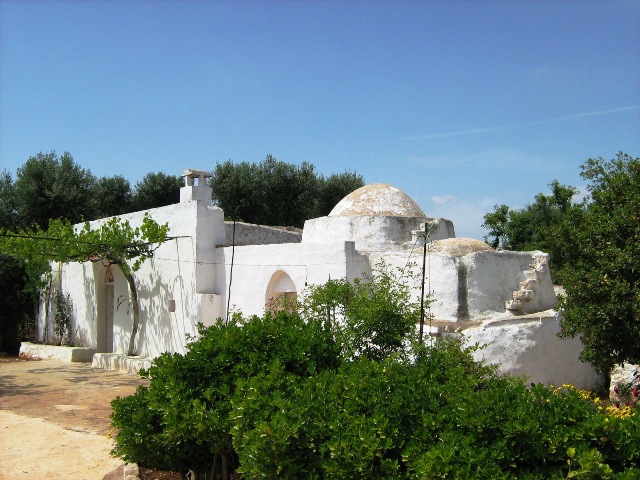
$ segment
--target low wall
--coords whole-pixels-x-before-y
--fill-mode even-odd
[[[560,331],[559,320],[555,311],[547,311],[536,314],[513,317],[499,317],[483,322],[478,326],[466,329],[462,332],[470,345],[477,343],[486,346],[474,354],[476,360],[483,360],[491,364],[497,364],[500,373],[516,376],[522,375],[527,378],[527,382],[558,386],[567,383],[586,390],[595,390],[601,385],[602,379],[591,364],[582,362],[578,357],[582,349],[582,342],[577,338],[560,339],[557,335]]]
[[[109,353],[97,353],[93,355],[92,366],[93,368],[97,368],[133,374],[138,374],[141,369],[147,369],[151,367],[152,363],[152,359],[148,357],[136,356],[127,356],[123,354]]]
[[[88,347],[80,347],[58,346],[32,343],[30,342],[22,342],[19,353],[19,357],[25,359],[51,359],[69,362],[91,362],[96,349]]]

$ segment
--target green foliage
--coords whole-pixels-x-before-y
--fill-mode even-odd
[[[92,192],[95,179],[92,174],[75,163],[72,156],[66,151],[60,158],[55,152],[45,153],[41,152],[29,158],[17,171],[17,177],[14,185],[15,205],[20,225],[29,228],[38,227],[45,228],[51,219],[66,219],[73,223],[93,218],[95,213]]]
[[[152,465],[160,469],[184,469],[188,468],[184,463],[180,463],[185,456],[185,452],[180,443],[162,442],[160,437],[163,427],[158,412],[151,408],[148,388],[140,385],[133,396],[117,397],[112,403],[114,407],[110,418],[113,426],[117,429],[116,446],[112,452],[124,460],[142,465]],[[200,451],[196,451],[192,454],[197,455]]]
[[[50,221],[47,231],[37,227],[33,229],[22,229],[17,232],[5,232],[0,243],[1,251],[34,263],[65,262],[104,261],[118,265],[128,273],[138,270],[142,262],[153,255],[159,244],[167,239],[168,225],[159,225],[146,213],[139,227],[132,227],[129,222],[118,217],[112,218],[94,228],[88,221],[79,229],[73,226],[69,221],[57,219]]]
[[[216,165],[211,181],[213,199],[217,205],[223,209],[228,217],[247,222],[268,225],[302,227],[306,219],[328,214],[335,204],[353,190],[363,185],[362,177],[354,173],[334,174],[327,178],[315,173],[313,165],[305,162],[298,166],[277,160],[273,155],[268,155],[260,164],[244,162],[235,164],[230,160]]]
[[[616,363],[640,363],[640,270],[637,265],[640,254],[640,159],[620,153],[617,158],[609,161],[601,159],[590,159],[583,165],[581,176],[591,182],[588,187],[590,196],[580,210],[573,211],[567,222],[563,224],[562,234],[567,245],[578,246],[572,253],[572,261],[560,273],[561,280],[567,292],[567,296],[561,304],[563,311],[562,326],[565,336],[580,336],[584,344],[581,358],[590,362],[602,371],[609,372]]]
[[[14,229],[18,223],[18,219],[16,207],[15,187],[10,173],[6,170],[0,173],[0,230],[5,229]]]
[[[33,305],[29,296],[23,292],[27,280],[23,262],[11,256],[0,254],[0,296],[3,300],[3,305],[0,309],[0,351],[17,354],[19,347],[19,334],[20,326],[26,322],[33,310]]]
[[[467,387],[492,370],[477,365],[458,345],[444,342],[433,348],[417,348],[414,363],[393,355],[379,363],[362,356],[354,362],[344,362],[338,370],[328,370],[300,381],[276,370],[257,376],[242,384],[233,401],[233,436],[243,473],[253,478],[408,478],[408,458],[404,454],[413,439],[424,437],[434,440],[428,430],[431,424],[424,412],[438,410],[450,393],[450,382],[459,384],[459,388]]]
[[[237,460],[230,433],[232,423],[230,417],[232,397],[238,381],[275,369],[296,377],[305,377],[320,371],[338,367],[338,351],[330,332],[321,321],[303,322],[297,315],[281,312],[249,319],[235,318],[240,324],[217,324],[207,328],[200,326],[198,339],[189,343],[187,354],[162,354],[146,374],[150,379],[150,387],[137,393],[138,400],[116,399],[112,404],[114,411],[111,419],[117,428],[115,454],[139,462],[144,465],[184,470],[188,468],[198,471],[210,470],[215,459],[219,458],[227,469],[237,467]],[[161,430],[140,428],[136,420],[136,409],[130,406],[136,402],[163,426]],[[154,450],[166,463],[156,463],[146,450],[146,445],[152,445]],[[172,449],[178,444],[182,450],[177,453]]]
[[[69,293],[65,295],[61,290],[56,290],[53,295],[53,300],[55,309],[54,320],[54,332],[57,339],[58,345],[69,345],[71,342],[71,325],[72,303]]]
[[[401,272],[396,277],[383,262],[377,268],[369,278],[360,279],[350,282],[345,279],[330,280],[322,286],[310,286],[301,302],[300,309],[303,317],[323,319],[330,323],[331,327],[345,350],[345,356],[349,359],[363,355],[377,361],[381,360],[396,352],[402,351],[404,345],[411,340],[420,319],[420,308],[418,303],[411,298],[410,279]]]
[[[44,288],[47,275],[50,271],[50,262],[101,262],[120,267],[129,285],[133,315],[133,326],[128,351],[128,355],[134,355],[135,339],[139,323],[139,310],[137,296],[137,288],[132,273],[138,270],[145,259],[150,258],[161,243],[167,240],[168,224],[160,225],[145,213],[140,227],[132,227],[129,222],[118,217],[113,217],[94,228],[88,221],[79,230],[68,221],[57,219],[51,221],[46,231],[37,226],[33,229],[23,229],[18,232],[5,232],[0,238],[0,254],[7,254],[25,260],[31,292],[39,292]]]
[[[353,284],[334,280],[310,290],[308,298],[299,304],[299,313],[283,311],[246,319],[237,314],[231,323],[199,328],[199,337],[190,341],[186,355],[162,354],[147,373],[151,384],[131,397],[114,400],[115,454],[146,466],[206,472],[222,467],[222,478],[228,479],[234,470],[245,478],[324,479],[412,479],[435,478],[494,479],[607,478],[636,478],[640,461],[640,415],[621,417],[610,416],[575,390],[555,391],[540,385],[525,386],[522,379],[498,376],[495,369],[474,361],[473,354],[479,346],[465,347],[460,339],[446,337],[426,346],[415,341],[416,309],[405,295],[407,287],[382,269],[367,280]]]
[[[110,177],[102,177],[97,180],[93,189],[93,194],[96,207],[96,218],[101,218],[128,213],[133,211],[133,196],[129,182],[122,176],[117,175]],[[176,199],[171,203],[176,203]]]
[[[511,209],[505,205],[495,206],[494,211],[485,215],[482,227],[490,231],[485,239],[492,247],[517,250],[540,250],[550,253],[553,268],[558,269],[567,261],[564,241],[558,233],[558,227],[568,215],[573,208],[572,199],[578,192],[576,188],[563,185],[556,180],[549,184],[551,195],[539,194],[535,196],[535,201],[521,209]]]
[[[142,180],[136,183],[133,194],[132,203],[133,204],[132,211],[139,211],[178,203],[180,198],[180,190],[183,185],[183,181],[180,176],[168,175],[162,172],[152,172],[144,176]]]
[[[640,417],[611,418],[601,413],[595,404],[582,398],[575,392],[556,393],[542,386],[528,388],[518,379],[495,376],[491,369],[473,362],[471,349],[463,349],[456,341],[440,341],[434,345],[415,348],[413,362],[394,355],[378,363],[362,357],[353,362],[346,362],[337,370],[328,370],[309,378],[293,378],[276,368],[238,384],[240,390],[233,395],[232,433],[242,472],[249,478],[324,478],[328,479],[447,478],[491,479],[498,478],[565,478],[570,469],[566,452],[569,447],[575,449],[587,469],[595,468],[628,474],[640,460],[640,448],[635,441],[640,427]],[[602,466],[592,467],[586,463],[593,450],[599,451]]]

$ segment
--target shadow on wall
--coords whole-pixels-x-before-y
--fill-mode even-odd
[[[101,265],[92,264],[88,265],[83,265],[83,279],[85,310],[82,322],[75,314],[75,344],[96,348],[96,342],[98,325],[97,324],[100,303],[96,301],[100,293],[100,280],[104,275],[106,268]],[[102,275],[99,274],[102,270]]]
[[[175,275],[168,269],[159,267],[157,263],[164,260],[152,259],[152,268],[147,270],[145,274],[137,277],[140,306],[140,312],[141,322],[136,351],[141,351],[152,356],[167,351],[186,352],[186,334],[195,335],[198,318],[198,297],[195,293],[195,286],[192,275],[183,275],[179,270]]]

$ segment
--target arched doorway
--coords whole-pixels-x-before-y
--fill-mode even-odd
[[[265,297],[265,310],[270,311],[291,310],[297,298],[297,293],[295,285],[290,276],[286,272],[279,270],[273,274],[268,285]]]

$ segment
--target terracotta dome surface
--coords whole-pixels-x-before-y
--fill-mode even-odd
[[[352,192],[345,197],[334,207],[328,216],[389,216],[412,217],[427,217],[416,203],[406,194],[397,188],[387,184],[378,183],[364,186]]]
[[[447,253],[457,257],[461,257],[471,253],[487,251],[493,251],[494,249],[486,243],[480,240],[468,238],[449,238],[431,242],[428,250],[432,252]]]

